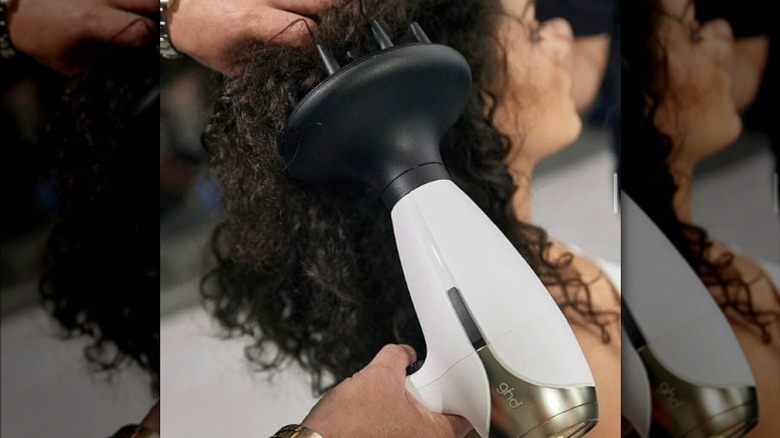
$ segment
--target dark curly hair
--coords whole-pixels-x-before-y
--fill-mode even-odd
[[[314,391],[324,391],[329,372],[338,381],[361,369],[386,342],[410,343],[423,359],[426,348],[402,274],[389,215],[376,194],[363,186],[315,187],[303,185],[285,173],[277,150],[287,117],[297,101],[327,76],[314,53],[268,45],[249,46],[236,60],[246,66],[240,76],[226,80],[203,138],[225,202],[226,216],[212,236],[216,267],[203,279],[202,292],[207,306],[230,335],[249,335],[255,340],[245,351],[249,360],[266,370],[280,366],[286,358],[293,358],[312,374]],[[508,76],[506,58],[496,33],[500,18],[506,16],[498,0],[453,2],[444,0],[392,1],[351,1],[325,11],[319,18],[318,38],[341,59],[356,59],[377,49],[367,23],[369,19],[378,19],[396,43],[414,42],[408,23],[417,21],[433,41],[456,48],[468,60],[473,76],[472,92],[463,115],[441,140],[441,154],[453,180],[505,234],[548,287],[558,304],[575,323],[593,325],[600,331],[604,342],[610,341],[606,326],[618,319],[618,313],[594,309],[589,288],[572,266],[572,254],[551,258],[548,236],[542,228],[517,221],[510,202],[516,187],[504,163],[511,141],[492,123]]]
[[[159,105],[153,105],[142,112],[139,105],[143,98],[151,99],[159,82],[159,61],[155,47],[125,48],[99,46],[83,48],[77,61],[78,71],[67,83],[58,107],[48,118],[43,149],[49,160],[50,175],[57,187],[59,213],[48,240],[44,256],[44,270],[39,289],[45,307],[61,325],[64,337],[89,336],[91,341],[84,355],[95,369],[104,371],[115,370],[134,362],[150,375],[153,393],[159,393],[159,219],[157,203],[158,185],[158,147]]]
[[[726,253],[715,259],[710,254],[713,243],[706,231],[700,227],[680,220],[673,209],[673,200],[678,188],[668,164],[674,147],[671,138],[659,130],[653,121],[669,82],[668,59],[663,43],[659,40],[658,30],[662,20],[670,18],[659,0],[640,0],[625,8],[622,19],[632,26],[626,26],[621,42],[623,58],[622,77],[622,132],[627,146],[622,153],[622,188],[657,224],[710,290],[718,304],[730,319],[753,328],[767,344],[772,339],[767,327],[780,317],[776,312],[758,310],[754,305],[751,292],[751,283],[760,279],[749,281],[743,278],[734,266],[732,253]]]

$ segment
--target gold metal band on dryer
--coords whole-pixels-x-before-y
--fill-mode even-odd
[[[758,408],[755,387],[708,387],[694,385],[678,377],[667,369],[655,356],[648,346],[644,346],[637,350],[647,372],[651,388],[652,400],[652,413],[651,436],[667,436],[677,438],[741,437],[756,425],[758,415]]]
[[[503,437],[516,438],[578,438],[584,435],[595,426],[598,420],[598,407],[595,388],[591,386],[564,388],[544,387],[535,385],[520,379],[510,372],[506,368],[495,356],[488,345],[479,349],[478,353],[487,373],[491,388],[491,416],[490,437],[495,438]]]

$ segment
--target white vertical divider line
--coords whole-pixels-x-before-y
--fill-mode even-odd
[[[618,213],[618,175],[615,171],[615,173],[613,173],[613,213],[616,214]],[[775,181],[777,181],[777,174],[775,174]],[[774,210],[777,211],[777,209]]]
[[[778,204],[779,204],[780,193],[779,191],[778,172],[774,172],[773,175],[773,210],[775,214],[779,214],[778,213],[780,209]]]

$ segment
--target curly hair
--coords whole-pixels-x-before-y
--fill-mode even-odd
[[[152,390],[156,396],[159,390],[159,222],[156,196],[158,192],[157,178],[149,178],[158,172],[158,139],[159,112],[152,110],[138,112],[141,99],[152,95],[159,81],[158,56],[154,48],[101,47],[85,48],[76,63],[80,70],[67,82],[59,105],[48,118],[43,146],[49,161],[50,174],[57,186],[59,214],[49,237],[44,256],[44,270],[39,289],[45,307],[59,323],[66,338],[85,336],[92,338],[84,353],[89,363],[97,370],[106,371],[117,370],[133,361],[151,376]]]
[[[744,324],[756,330],[765,344],[772,340],[768,326],[779,318],[776,312],[758,310],[752,303],[751,281],[746,281],[733,265],[734,255],[728,252],[714,259],[710,252],[714,244],[706,231],[700,227],[680,220],[673,207],[673,199],[679,188],[668,165],[675,148],[671,138],[659,130],[654,121],[657,110],[663,102],[664,92],[669,82],[668,57],[658,33],[661,21],[669,18],[659,0],[640,0],[625,10],[623,19],[633,24],[626,28],[621,42],[623,58],[622,77],[622,129],[626,144],[631,146],[622,152],[622,189],[644,210],[666,235],[712,293],[718,304],[730,320]]]
[[[285,173],[278,150],[286,119],[299,99],[327,76],[311,52],[260,44],[244,49],[236,60],[246,67],[238,77],[227,80],[218,98],[203,139],[225,203],[226,216],[213,235],[212,246],[217,265],[203,280],[201,291],[207,306],[229,335],[247,335],[254,338],[245,355],[262,370],[275,369],[291,357],[311,373],[314,392],[326,389],[324,378],[332,375],[338,381],[361,369],[386,342],[410,343],[424,359],[425,344],[403,276],[395,244],[390,217],[376,194],[360,186],[314,187],[301,184]],[[511,141],[492,123],[507,77],[506,56],[496,36],[499,19],[506,15],[498,1],[473,0],[453,3],[445,0],[347,2],[320,15],[317,37],[341,59],[353,60],[377,49],[366,22],[378,18],[395,42],[414,42],[408,25],[416,20],[433,41],[456,48],[467,60],[472,70],[472,92],[460,120],[441,139],[441,155],[454,182],[489,216],[537,273],[565,313],[577,323],[597,326],[605,343],[610,341],[605,327],[618,319],[618,313],[594,309],[589,288],[573,267],[571,253],[552,259],[546,231],[534,225],[518,222],[510,202],[516,187],[504,163]]]

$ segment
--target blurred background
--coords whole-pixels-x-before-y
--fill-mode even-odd
[[[780,263],[780,217],[778,213],[778,191],[777,172],[768,132],[747,126],[738,140],[727,148],[713,156],[705,158],[695,171],[693,179],[692,207],[695,221],[734,250],[774,264]]]
[[[301,370],[293,369],[270,382],[268,374],[253,374],[243,355],[244,340],[238,339],[222,340],[218,325],[211,321],[200,301],[199,282],[209,268],[210,237],[221,216],[221,206],[218,192],[207,168],[207,156],[200,143],[200,136],[206,124],[213,96],[220,85],[220,76],[187,59],[161,63],[162,81],[160,139],[160,240],[161,290],[160,294],[161,366],[161,408],[163,412],[161,429],[176,436],[207,437],[213,436],[272,435],[281,425],[300,421],[316,400],[309,389],[308,377]],[[193,422],[193,418],[210,420]]]
[[[63,339],[61,329],[41,305],[39,285],[43,267],[43,249],[57,217],[59,203],[53,178],[48,174],[42,144],[47,116],[62,93],[65,82],[63,77],[23,57],[12,62],[0,60],[0,143],[4,156],[1,162],[3,215],[0,224],[0,385],[2,392],[0,403],[0,435],[8,437],[107,436],[125,424],[136,422],[147,413],[153,401],[150,393],[148,377],[138,369],[131,367],[112,373],[93,373],[84,355],[84,349],[89,343],[85,338]]]

